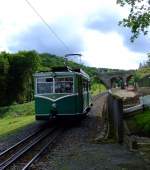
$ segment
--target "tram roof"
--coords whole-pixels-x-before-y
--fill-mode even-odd
[[[77,68],[73,69],[67,66],[65,67],[55,67],[51,68],[51,71],[49,72],[43,72],[35,73],[34,76],[36,77],[47,76],[51,76],[55,74],[58,75],[65,75],[63,76],[68,75],[72,75],[77,74],[82,76],[88,79],[90,79],[89,75],[82,70],[81,68]]]

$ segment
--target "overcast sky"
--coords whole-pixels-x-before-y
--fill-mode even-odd
[[[29,0],[30,2],[44,19],[51,27],[63,42],[69,47],[69,52],[74,53],[82,53],[83,55],[82,59],[84,63],[90,66],[115,68],[124,69],[138,69],[139,63],[147,59],[146,55],[150,50],[150,45],[149,36],[141,36],[133,43],[130,42],[130,32],[128,29],[118,26],[119,20],[128,14],[128,9],[116,5],[116,0],[45,0]],[[64,56],[68,51],[63,45],[49,30],[29,6],[25,0],[0,0],[0,51],[16,52],[20,50],[35,50],[39,52],[47,52],[53,54]]]

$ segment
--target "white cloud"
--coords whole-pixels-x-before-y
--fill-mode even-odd
[[[84,35],[85,44],[85,48],[83,60],[87,60],[89,65],[96,67],[107,67],[123,69],[133,69],[137,68],[141,60],[148,58],[141,53],[139,53],[131,52],[130,50],[123,46],[123,40],[121,36],[117,33],[113,32],[105,34],[97,31],[89,30],[90,31],[86,31]]]

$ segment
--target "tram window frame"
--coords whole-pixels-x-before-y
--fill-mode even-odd
[[[53,93],[53,85],[54,81],[53,77],[38,77],[36,80],[36,93],[39,94],[48,94]],[[43,84],[49,85],[47,84],[51,85],[47,87],[49,87],[49,90],[44,87],[40,92],[40,89],[38,89],[38,85],[40,84],[41,84],[45,85]],[[43,86],[39,87],[40,88],[43,88],[41,87]]]
[[[64,77],[55,77],[54,84],[54,89],[55,93],[73,93],[74,91],[74,78],[70,76],[66,76]],[[66,84],[69,83],[70,83],[70,85],[68,84],[69,85],[71,89],[66,89]],[[62,87],[58,87],[56,90],[56,85],[57,87],[59,85]],[[59,78],[61,81],[58,81]],[[58,84],[59,83],[61,84]]]
[[[88,92],[88,82],[89,81],[85,80],[83,82],[83,92]]]

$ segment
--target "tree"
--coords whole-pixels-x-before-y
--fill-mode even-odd
[[[7,89],[8,83],[7,85],[8,77],[9,64],[8,61],[8,54],[4,52],[1,52],[0,55],[0,106],[8,104],[7,103],[7,96],[6,98],[7,94]]]
[[[22,103],[26,101],[31,101],[33,98],[33,73],[38,69],[39,63],[39,58],[38,54],[34,51],[22,51],[15,54],[11,54],[9,57],[9,66],[10,64],[9,72],[9,76],[8,81],[9,79],[8,86],[8,91],[7,89],[9,96],[8,101],[10,105],[13,102]]]
[[[143,33],[145,36],[148,32],[148,28],[150,25],[150,0],[117,0],[117,4],[120,4],[123,8],[126,4],[127,5],[130,7],[130,11],[128,17],[123,19],[123,20],[119,22],[119,24],[124,26],[130,28],[132,33],[131,39],[132,43],[137,37],[138,39],[139,34]]]

